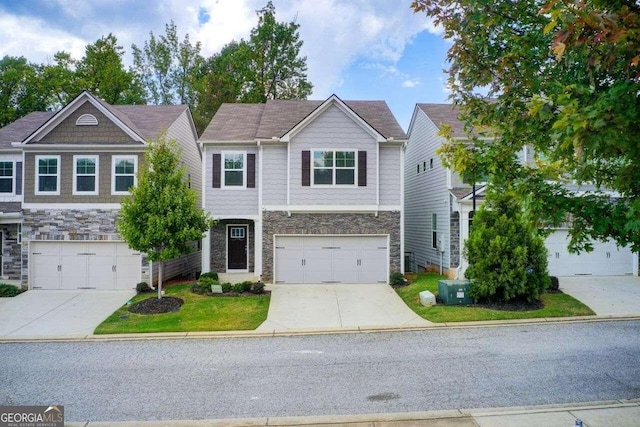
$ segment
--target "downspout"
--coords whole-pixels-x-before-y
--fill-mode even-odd
[[[405,214],[404,203],[405,171],[404,167],[405,153],[407,142],[404,142],[400,150],[400,165],[401,163],[400,172],[400,198],[401,196],[400,205],[400,253],[401,269],[401,273],[404,274],[406,270],[405,259],[405,246],[404,242],[405,238],[405,220],[404,216]],[[379,175],[379,169],[378,172]]]
[[[290,207],[290,180],[291,178],[290,173],[291,175],[290,158],[291,155],[290,150],[290,144],[291,143],[287,142],[287,194],[286,200],[287,210],[287,216],[289,217],[291,216]]]

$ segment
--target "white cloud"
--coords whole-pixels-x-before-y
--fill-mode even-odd
[[[404,81],[403,80],[402,87],[407,88],[413,88],[422,84],[420,80],[418,79],[408,79]]]
[[[210,17],[209,21],[199,27],[192,33],[202,44],[203,56],[210,56],[218,51],[225,45],[234,40],[239,41],[241,38],[248,39],[251,28],[257,24],[256,8],[251,2],[234,0],[204,0],[199,6],[207,11]]]

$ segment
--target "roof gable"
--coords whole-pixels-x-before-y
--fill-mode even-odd
[[[464,129],[464,123],[459,120],[460,111],[456,105],[452,104],[438,104],[418,103],[416,108],[422,111],[434,124],[441,131],[443,123],[450,126],[454,137],[462,138],[466,136]]]
[[[59,125],[67,119],[79,109],[87,103],[93,106],[99,112],[112,122],[126,135],[135,142],[144,143],[144,139],[137,129],[131,123],[127,124],[125,119],[118,114],[114,112],[113,107],[98,99],[86,91],[84,91],[44,123],[28,137],[22,142],[25,144],[36,142],[44,138],[53,131]]]

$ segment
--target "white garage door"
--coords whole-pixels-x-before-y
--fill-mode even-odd
[[[302,284],[323,283],[387,283],[389,259],[388,236],[275,236],[275,283],[298,283]]]
[[[629,275],[633,273],[633,254],[628,247],[617,247],[615,242],[594,242],[594,249],[591,253],[582,252],[578,255],[569,253],[567,247],[569,240],[567,231],[555,231],[546,240],[546,246],[548,250],[548,266],[550,274],[556,276],[591,275],[601,276],[616,275]]]
[[[32,289],[133,289],[141,280],[141,254],[128,249],[127,244],[118,242],[57,242],[33,241],[30,244],[30,284]]]

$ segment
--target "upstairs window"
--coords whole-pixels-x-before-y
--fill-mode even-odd
[[[137,162],[137,156],[113,156],[113,163],[112,188],[112,194],[117,195],[122,195],[130,193],[128,189],[136,185]]]
[[[232,152],[230,153],[223,153],[223,176],[224,178],[223,187],[245,187],[245,154],[241,152]]]
[[[313,151],[313,185],[355,185],[356,167],[356,151]]]
[[[98,195],[98,156],[74,156],[73,195]]]
[[[35,194],[46,195],[59,195],[60,179],[59,166],[60,168],[60,156],[35,156],[36,166],[36,183]]]
[[[13,193],[13,178],[14,174],[13,172],[14,166],[14,162],[8,161],[10,162],[0,162],[0,193],[4,194]]]
[[[431,224],[432,222],[432,248],[437,250],[438,246],[438,239],[437,226],[438,222],[437,219],[437,215],[436,213],[432,213]]]

